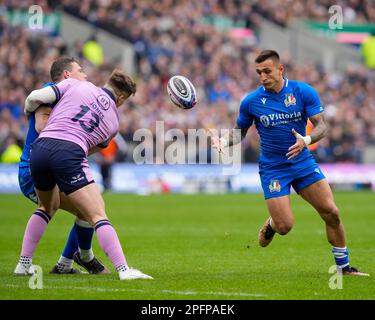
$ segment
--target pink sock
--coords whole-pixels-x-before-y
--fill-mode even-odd
[[[22,245],[21,256],[26,257],[32,258],[35,250],[45,230],[48,223],[51,218],[46,212],[38,208],[30,218],[26,227],[25,231]]]
[[[103,219],[95,223],[95,229],[99,243],[102,249],[111,261],[113,265],[117,271],[123,267],[127,267],[127,263],[119,240],[116,232],[110,223],[107,219]]]

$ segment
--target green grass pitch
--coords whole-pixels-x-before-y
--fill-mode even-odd
[[[29,289],[27,277],[16,277],[12,275],[19,256],[23,233],[28,219],[34,208],[33,204],[20,195],[0,195],[0,228],[0,299],[130,299],[149,300],[187,299],[191,300],[222,299],[375,299],[375,244],[374,240],[375,220],[375,195],[370,192],[345,192],[334,194],[346,229],[347,241],[352,265],[371,274],[371,277],[344,277],[341,289],[331,290],[328,284],[332,275],[327,272],[333,261],[330,246],[326,240],[324,223],[311,207],[296,195],[292,195],[292,202],[295,218],[295,225],[291,233],[284,237],[276,235],[269,248],[260,248],[257,243],[258,230],[268,216],[262,194],[195,195],[163,195],[145,196],[105,194],[108,215],[119,236],[129,264],[153,276],[155,280],[120,281],[109,260],[100,249],[95,236],[93,244],[94,251],[100,260],[113,272],[109,275],[48,275],[49,271],[59,258],[74,219],[70,214],[60,211],[50,223],[45,234],[36,251],[33,262],[43,268],[43,289]]]

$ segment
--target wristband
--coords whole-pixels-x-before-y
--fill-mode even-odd
[[[302,137],[302,138],[307,146],[308,145],[311,143],[311,139],[312,140],[310,135],[306,135],[308,136]]]

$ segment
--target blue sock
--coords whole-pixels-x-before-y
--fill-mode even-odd
[[[340,268],[343,268],[349,265],[349,252],[347,248],[346,247],[342,248],[334,247],[332,249],[332,253],[333,253],[336,265]]]
[[[78,220],[78,225],[76,221],[75,225],[77,236],[78,244],[80,249],[87,250],[91,249],[92,245],[92,240],[94,232],[94,228],[89,225],[83,224],[81,220]]]
[[[70,232],[67,242],[63,251],[62,256],[68,259],[69,259],[73,260],[73,256],[74,254],[78,249],[78,243],[76,225],[75,222]]]

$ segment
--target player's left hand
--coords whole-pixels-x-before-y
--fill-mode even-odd
[[[290,147],[289,146],[288,153],[285,155],[288,157],[288,161],[289,160],[297,156],[306,146],[305,142],[302,135],[297,132],[296,132],[294,128],[292,128],[292,132],[296,138],[297,140],[295,144]]]

